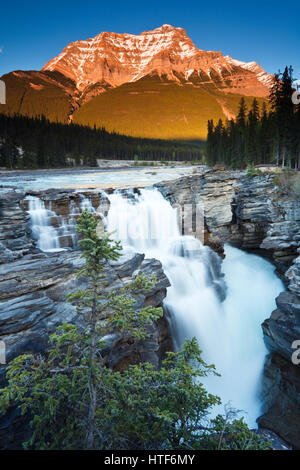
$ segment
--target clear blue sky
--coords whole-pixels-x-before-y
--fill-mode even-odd
[[[273,0],[242,0],[238,2],[213,0],[197,1],[163,1],[151,0],[145,4],[145,0],[133,1],[112,1],[106,0],[56,1],[9,0],[1,3],[0,44],[0,75],[18,69],[28,70],[39,69],[50,59],[59,54],[69,42],[94,36],[102,31],[125,32],[137,34],[143,31],[153,29],[166,23],[185,28],[188,34],[199,48],[207,50],[219,50],[237,59],[248,61],[254,60],[261,64],[267,72],[273,73],[287,65],[293,65],[296,77],[300,79],[300,0],[292,2]]]

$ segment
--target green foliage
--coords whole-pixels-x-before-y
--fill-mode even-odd
[[[205,448],[211,450],[270,450],[272,446],[271,442],[267,441],[264,437],[249,429],[243,418],[238,419],[236,418],[237,412],[225,406],[226,410],[225,416],[218,415],[212,422],[214,432],[209,435],[204,437],[200,442],[198,442],[194,448],[199,449]]]
[[[276,163],[289,168],[300,168],[300,105],[294,105],[291,98],[294,90],[293,85],[293,67],[286,67],[283,73],[275,75],[269,98],[269,107],[264,101],[260,110],[258,99],[254,99],[248,113],[245,98],[241,99],[236,120],[223,121],[220,119],[215,125],[212,119],[208,121],[207,147],[207,163],[211,166],[222,164],[232,168],[245,168],[252,162],[255,166],[259,163],[266,164]]]
[[[262,175],[262,172],[252,164],[250,164],[247,169],[246,177],[250,178]]]
[[[124,448],[149,449],[174,449],[185,448],[191,444],[205,428],[206,417],[209,411],[215,404],[220,403],[220,399],[206,392],[199,379],[210,372],[214,372],[213,366],[207,366],[201,358],[199,347],[195,338],[186,342],[181,352],[175,353],[168,353],[159,370],[155,369],[151,364],[141,364],[129,366],[128,370],[110,375],[111,383],[109,388],[114,390],[115,400],[108,403],[105,409],[105,415],[109,423],[109,429],[106,430],[106,434],[111,434],[112,448]]]
[[[201,377],[211,373],[216,373],[213,366],[208,366],[201,358],[201,352],[195,338],[186,342],[181,352],[175,353],[168,353],[159,370],[149,363],[132,365],[122,373],[113,371],[105,367],[96,366],[98,399],[95,420],[96,432],[94,448],[111,450],[122,449],[199,449],[203,450],[220,449],[242,450],[265,449],[270,447],[269,443],[250,430],[242,420],[231,420],[231,415],[210,420],[208,416],[209,412],[215,404],[220,404],[220,399],[208,393],[201,383]],[[34,417],[31,423],[33,430],[32,438],[25,444],[25,448],[46,449],[82,449],[85,437],[88,392],[87,357],[83,355],[79,360],[79,350],[83,347],[82,338],[76,327],[72,325],[62,325],[51,339],[52,348],[47,359],[22,356],[16,359],[9,365],[7,377],[10,384],[0,393],[0,402],[3,413],[11,402],[21,404],[23,412],[30,411]]]

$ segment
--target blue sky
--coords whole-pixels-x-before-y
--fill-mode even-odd
[[[49,60],[60,53],[69,42],[94,36],[102,31],[126,32],[135,34],[158,27],[165,23],[185,28],[188,34],[199,48],[207,50],[219,50],[237,59],[245,61],[255,60],[267,71],[272,73],[292,64],[295,70],[295,76],[300,79],[300,1],[286,2],[274,0],[242,0],[238,2],[213,0],[197,1],[150,1],[145,4],[144,0],[136,1],[56,1],[17,1],[3,1],[0,9],[1,15],[0,40],[0,75],[18,69],[28,70],[39,69]]]

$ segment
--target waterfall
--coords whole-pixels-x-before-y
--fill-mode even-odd
[[[37,247],[44,252],[55,252],[64,251],[69,248],[73,248],[77,247],[76,219],[85,208],[90,212],[94,213],[96,212],[90,200],[84,194],[79,194],[80,200],[79,208],[71,199],[70,203],[68,216],[64,217],[57,215],[52,209],[52,202],[49,203],[49,209],[46,209],[44,201],[37,197],[33,196],[27,196],[26,199],[28,202],[28,212],[30,216],[32,236],[37,240]]]
[[[139,252],[143,252],[146,256],[159,259],[171,283],[164,304],[170,315],[170,323],[176,349],[180,348],[186,339],[196,336],[206,362],[214,364],[221,377],[211,376],[201,379],[208,391],[222,397],[222,408],[213,410],[215,414],[224,411],[224,405],[230,402],[231,406],[242,411],[249,426],[255,427],[257,418],[262,410],[259,389],[266,351],[263,340],[261,324],[275,307],[275,298],[283,288],[281,281],[275,275],[273,266],[258,256],[250,255],[230,246],[226,247],[226,258],[221,267],[221,259],[208,247],[203,246],[201,242],[192,236],[182,236],[179,231],[176,210],[166,201],[158,190],[144,189],[139,196],[131,194],[126,199],[119,191],[109,196],[111,204],[107,219],[107,230],[114,233],[114,237],[122,242],[123,247]]]
[[[29,196],[25,199],[28,200],[28,212],[30,216],[31,222],[31,228],[33,237],[37,240],[37,247],[41,250],[45,252],[54,252],[62,250],[60,246],[59,237],[59,233],[57,229],[51,224],[51,218],[56,217],[56,213],[52,211],[45,208],[45,204],[42,200],[37,197]]]
[[[85,195],[81,194],[79,194],[81,200],[80,205],[81,212],[82,211],[86,209],[89,211],[87,212],[95,213],[96,211],[93,206],[91,200],[86,197]]]

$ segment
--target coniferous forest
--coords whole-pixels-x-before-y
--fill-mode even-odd
[[[172,161],[198,161],[202,159],[205,147],[205,143],[201,141],[196,142],[172,141],[136,138],[108,132],[104,129],[98,129],[80,125],[56,123],[51,122],[44,117],[38,118],[29,118],[25,116],[17,115],[11,117],[0,114],[0,167],[15,169],[58,168],[73,165],[97,166],[97,159],[137,160]]]
[[[266,164],[275,164],[295,169],[300,168],[300,106],[293,103],[292,96],[294,91],[293,84],[293,67],[286,67],[283,73],[275,74],[273,85],[271,89],[268,104],[264,104],[260,110],[257,102],[254,98],[251,109],[247,109],[244,98],[241,98],[239,110],[236,120],[231,120],[224,123],[221,119],[216,125],[212,120],[208,121],[207,156],[207,163],[212,166],[217,165],[222,165],[233,168],[244,168],[249,165]]]

